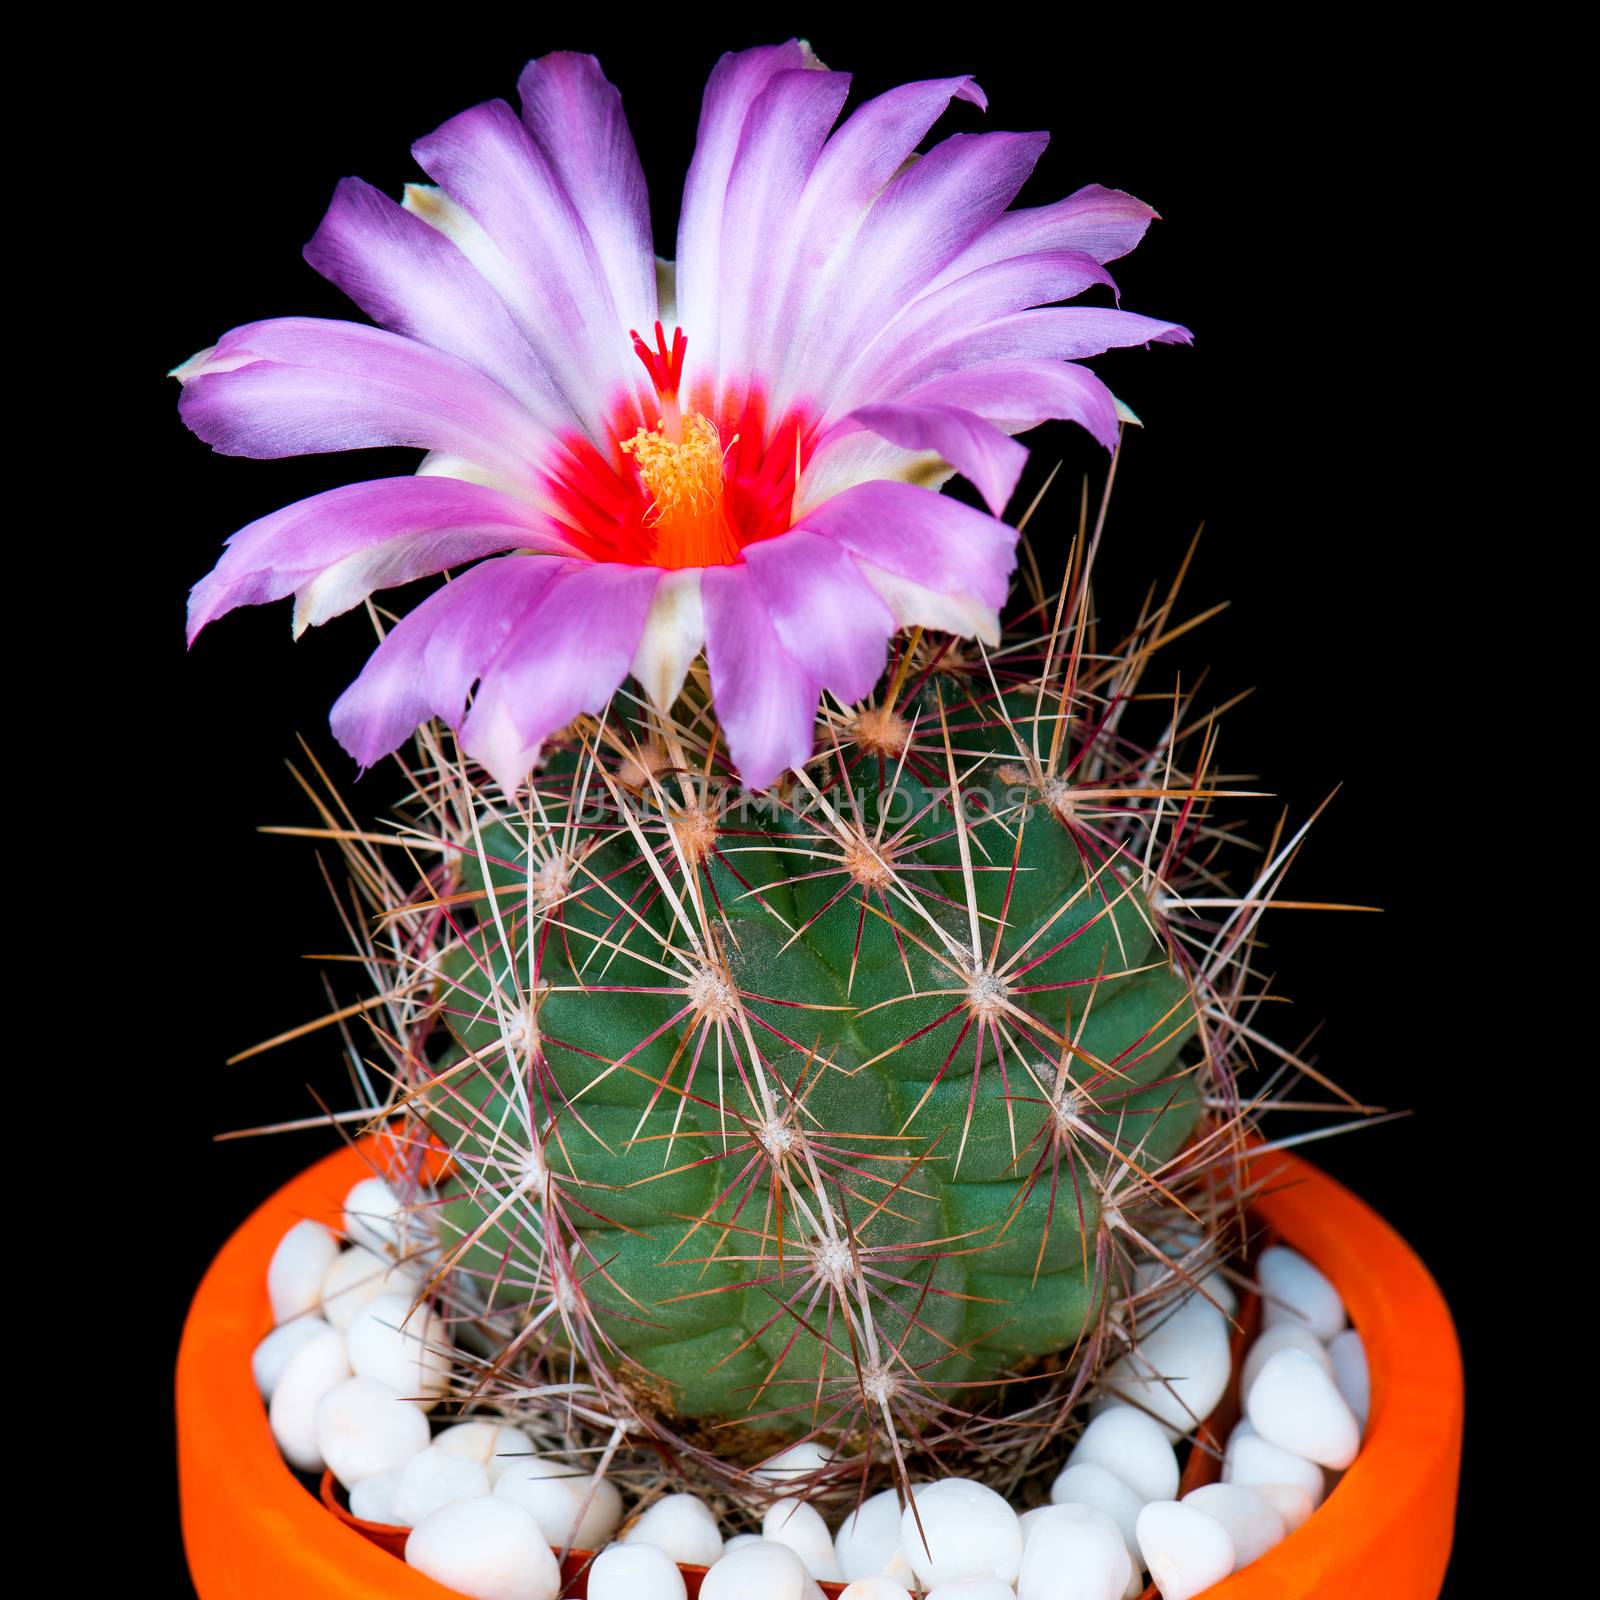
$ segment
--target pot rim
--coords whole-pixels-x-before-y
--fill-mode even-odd
[[[1384,1594],[1399,1600],[1430,1600],[1439,1593],[1451,1550],[1463,1423],[1463,1379],[1458,1341],[1446,1302],[1427,1268],[1392,1227],[1354,1194],[1304,1160],[1285,1151],[1255,1149],[1249,1176],[1261,1194],[1251,1211],[1334,1281],[1366,1348],[1371,1377],[1371,1410],[1361,1452],[1311,1519],[1254,1563],[1205,1592],[1205,1600],[1279,1600],[1333,1593],[1355,1581],[1365,1594],[1381,1574]],[[330,1513],[292,1472],[279,1453],[251,1372],[250,1355],[272,1323],[265,1287],[267,1263],[286,1229],[302,1217],[337,1224],[348,1188],[375,1169],[362,1149],[345,1146],[304,1169],[261,1204],[223,1245],[203,1278],[186,1319],[176,1370],[180,1509],[191,1575],[201,1600],[315,1600],[361,1594],[377,1600],[444,1600],[455,1592],[414,1570]]]

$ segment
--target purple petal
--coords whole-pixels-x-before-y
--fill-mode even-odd
[[[896,622],[844,548],[802,528],[748,546],[743,554],[758,594],[783,651],[804,669],[809,679],[848,703],[868,695],[884,669],[887,638],[896,631]]]
[[[1027,459],[1028,450],[983,417],[950,404],[888,403],[871,404],[854,409],[827,437],[832,438],[848,433],[853,425],[866,428],[901,448],[937,453],[976,487],[995,516],[1002,515]],[[819,441],[818,454],[825,445]]]
[[[782,286],[772,268],[773,246],[793,217],[818,156],[849,92],[849,74],[815,70],[777,72],[753,102],[745,121],[724,199],[719,260],[720,277],[715,352],[717,370],[724,384],[766,374],[768,350],[781,350],[789,335],[780,312]]]
[[[768,249],[763,272],[774,282],[770,295],[775,308],[769,353],[776,374],[797,345],[796,333],[816,314],[826,315],[827,296],[815,292],[826,277],[829,260],[848,245],[868,209],[950,103],[958,98],[986,108],[983,93],[969,76],[911,83],[893,88],[858,107],[829,139],[808,176],[802,195]],[[779,380],[772,387],[789,392],[796,385]]]
[[[557,577],[524,614],[496,657],[485,666],[477,694],[461,732],[463,750],[486,768],[509,794],[522,782],[547,736],[583,712],[600,712],[629,672],[661,572],[653,568],[576,561],[562,563]]]
[[[812,753],[819,686],[808,671],[784,650],[749,565],[737,564],[705,569],[702,580],[707,660],[718,720],[727,739],[729,754],[747,788],[763,790],[790,768],[802,766]]]
[[[995,611],[1004,603],[1015,558],[1017,531],[994,518],[939,493],[904,483],[881,480],[853,486],[804,514],[803,526],[832,540],[875,565],[938,592],[971,595]]]
[[[953,98],[964,100],[986,109],[984,94],[970,76],[908,83],[891,89],[858,107],[826,144],[807,185],[804,200],[796,215],[796,237],[806,242],[814,265],[852,231],[862,212],[873,202],[906,161]]]
[[[504,101],[492,101],[458,114],[412,147],[417,162],[478,225],[499,256],[494,278],[515,316],[516,325],[572,411],[585,420],[596,443],[607,447],[612,408],[642,380],[625,326],[613,302],[597,250],[573,202],[521,120]]]
[[[534,142],[581,217],[600,261],[620,324],[647,334],[657,315],[656,270],[646,183],[618,90],[606,79],[594,56],[557,51],[528,63],[518,82],[523,120]]]
[[[1020,256],[984,267],[915,300],[849,368],[828,398],[830,408],[846,409],[852,404],[878,399],[893,393],[901,373],[933,348],[1015,312],[1073,297],[1096,284],[1115,287],[1105,269],[1082,252],[1062,251]]]
[[[1132,252],[1157,214],[1150,206],[1121,191],[1090,184],[1065,199],[1048,206],[1007,211],[969,245],[940,275],[939,284],[1014,256],[1038,252],[1069,250],[1083,253],[1102,265]]]
[[[695,151],[685,182],[677,239],[676,274],[678,320],[690,340],[686,362],[692,374],[714,376],[723,210],[729,181],[745,120],[754,101],[777,73],[807,67],[810,51],[793,39],[789,43],[724,54],[712,70],[703,95]]]
[[[463,361],[393,333],[355,323],[313,319],[280,319],[242,326],[225,335],[211,353],[188,364],[179,406],[182,419],[197,435],[222,453],[265,458],[398,445],[448,452],[522,480],[546,444],[546,435],[507,393]]]
[[[948,137],[891,181],[868,213],[848,248],[832,262],[802,349],[796,352],[788,380],[795,399],[825,401],[833,394],[839,376],[972,237],[1004,210],[1036,163],[1048,140],[1045,134],[991,133]]]
[[[303,252],[307,261],[382,326],[462,359],[553,421],[562,415],[552,386],[495,290],[446,235],[358,178],[341,179],[324,219]]]
[[[903,392],[909,392],[939,377],[983,363],[1028,359],[1081,360],[1112,348],[1154,343],[1192,343],[1192,334],[1183,326],[1111,308],[1089,307],[1047,307],[1006,316],[933,347],[899,376]]]
[[[330,721],[337,741],[365,769],[400,747],[416,727],[435,715],[452,726],[459,725],[469,691],[515,627],[568,563],[547,556],[511,556],[482,562],[444,586],[400,620],[369,659],[360,675],[335,704]]]
[[[1023,432],[1048,419],[1066,419],[1080,424],[1107,449],[1115,448],[1119,431],[1115,400],[1104,384],[1088,369],[1056,361],[1018,360],[992,363],[955,372],[921,385],[905,397],[906,403],[958,407],[982,416],[1009,432]]]
[[[190,591],[188,641],[211,621],[240,605],[267,603],[315,585],[315,596],[300,624],[317,623],[356,605],[375,589],[403,583],[507,549],[540,545],[568,551],[557,524],[530,504],[491,488],[446,477],[403,477],[350,484],[308,498],[262,518],[231,535],[219,564]]]

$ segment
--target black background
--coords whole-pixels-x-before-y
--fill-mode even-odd
[[[827,64],[856,72],[857,97],[914,77],[975,73],[992,109],[957,106],[941,128],[1047,128],[1054,138],[1021,203],[1050,201],[1089,181],[1129,189],[1163,213],[1135,255],[1113,266],[1126,308],[1187,323],[1196,346],[1113,353],[1094,365],[1147,423],[1125,449],[1097,586],[1104,616],[1128,618],[1147,584],[1168,578],[1198,522],[1208,527],[1187,592],[1193,607],[1232,602],[1178,657],[1187,677],[1209,662],[1215,699],[1256,688],[1226,719],[1222,764],[1258,774],[1277,799],[1255,803],[1258,835],[1283,807],[1296,823],[1337,788],[1289,883],[1294,896],[1380,904],[1381,917],[1282,913],[1268,925],[1269,963],[1295,1004],[1276,1023],[1291,1043],[1319,1024],[1317,1059],[1356,1095],[1415,1114],[1317,1147],[1316,1158],[1375,1204],[1418,1246],[1456,1307],[1472,1371],[1477,1334],[1451,1181],[1468,1122],[1453,1020],[1473,1009],[1469,972],[1443,959],[1459,819],[1434,769],[1466,745],[1444,686],[1472,667],[1449,625],[1456,603],[1431,481],[1450,442],[1430,431],[1421,397],[1439,383],[1411,310],[1416,282],[1443,283],[1422,195],[1435,152],[1419,78],[1403,57],[1345,38],[1175,37],[1142,20],[1050,37],[996,14],[989,29],[889,41],[851,22],[808,26]],[[288,604],[231,615],[184,653],[183,598],[237,526],[304,494],[415,458],[260,463],[216,457],[179,424],[166,370],[234,325],[270,315],[354,315],[299,257],[340,175],[360,174],[393,194],[414,177],[408,143],[472,102],[512,93],[522,61],[552,48],[593,49],[623,92],[652,191],[658,249],[669,255],[704,75],[723,48],[779,39],[795,25],[624,26],[596,10],[592,19],[473,28],[469,37],[410,38],[289,28],[228,53],[146,41],[143,97],[126,125],[145,177],[124,191],[124,247],[141,269],[118,365],[135,385],[123,417],[134,463],[139,559],[117,572],[104,663],[112,672],[119,811],[148,848],[126,937],[127,1018],[147,1074],[126,1110],[160,1149],[163,1262],[152,1323],[151,1374],[169,1372],[186,1302],[209,1257],[248,1208],[331,1141],[321,1133],[214,1146],[217,1131],[313,1112],[307,1083],[338,1095],[341,1072],[331,1034],[230,1068],[224,1058],[323,1009],[322,973],[300,955],[342,945],[311,846],[257,834],[256,825],[309,820],[286,767],[301,734],[346,789],[355,774],[326,731],[326,711],[371,642],[353,616],[290,644]],[[1097,492],[1105,457],[1063,425],[1040,431],[1018,506],[1056,460],[1065,470],[1037,528],[1066,525],[1084,472]],[[183,1588],[170,1477],[156,1485],[173,1533],[158,1557]],[[391,792],[381,771],[350,790],[358,810],[376,815]],[[171,1440],[163,1388],[152,1424]]]

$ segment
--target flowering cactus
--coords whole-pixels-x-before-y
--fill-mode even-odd
[[[729,753],[748,786],[762,788],[807,757],[820,693],[853,702],[871,692],[896,629],[920,625],[993,640],[1015,554],[1016,531],[1000,520],[1027,453],[1010,435],[1048,418],[1072,418],[1109,447],[1118,423],[1110,392],[1074,360],[1120,345],[1188,341],[1184,328],[1117,309],[1050,304],[1113,282],[1104,264],[1134,248],[1155,213],[1129,195],[1092,186],[1048,207],[1006,211],[1046,144],[1044,134],[955,134],[913,160],[917,144],[952,99],[985,104],[970,77],[904,85],[863,105],[829,138],[850,84],[797,42],[725,56],[708,82],[673,265],[654,260],[643,178],[617,95],[592,58],[559,53],[531,63],[521,79],[522,117],[498,101],[464,112],[413,148],[436,187],[411,185],[402,205],[346,179],[305,255],[381,326],[294,317],[237,328],[178,368],[184,422],[220,452],[261,457],[399,444],[429,451],[417,474],[335,488],[250,524],[190,597],[190,637],[232,607],[294,595],[296,631],[355,607],[374,591],[477,561],[395,627],[333,711],[334,734],[363,766],[393,752],[431,715],[460,730],[464,749],[510,791],[526,776],[546,738],[581,712],[598,712],[630,674],[656,709],[667,711],[703,648]],[[991,515],[935,492],[954,470],[974,483]]]
[[[430,573],[455,574],[392,627],[333,712],[334,734],[362,767],[416,743],[413,804],[396,842],[424,864],[408,879],[359,830],[339,829],[380,932],[369,945],[389,1080],[372,1109],[416,1120],[406,1202],[437,1238],[432,1285],[474,1361],[462,1392],[511,1404],[559,1391],[712,1467],[799,1433],[932,1447],[969,1429],[1031,1371],[1042,1429],[1124,1345],[1148,1260],[1175,1282],[1206,1250],[1173,1230],[1216,1157],[1199,1115],[1227,1102],[1228,1007],[1217,980],[1238,958],[1239,932],[1199,929],[1174,890],[1206,828],[1208,754],[1180,771],[1187,703],[1143,746],[1123,726],[1168,610],[1152,611],[1121,653],[1092,647],[1085,562],[1075,556],[1059,605],[1034,592],[1013,638],[1000,635],[1019,531],[1003,519],[1027,454],[1013,435],[1055,417],[1116,445],[1119,404],[1077,360],[1119,345],[1188,341],[1184,328],[1112,308],[1056,304],[1101,285],[1155,214],[1132,196],[1094,186],[1035,210],[1007,210],[1045,145],[1043,135],[959,134],[915,151],[950,102],[985,103],[969,77],[900,86],[837,120],[850,84],[795,42],[724,56],[708,82],[673,265],[653,257],[643,178],[617,95],[591,58],[559,54],[529,64],[519,115],[498,101],[461,114],[413,148],[435,186],[409,186],[401,204],[347,179],[305,254],[380,325],[289,318],[237,328],[178,368],[183,420],[218,451],[261,457],[401,444],[427,451],[415,474],[335,488],[243,528],[190,598],[190,637],[233,607],[294,596],[296,632]],[[988,510],[938,492],[960,472]],[[707,1448],[701,1418],[733,1425]]]

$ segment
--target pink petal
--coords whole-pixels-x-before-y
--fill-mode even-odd
[[[342,747],[365,769],[401,746],[416,727],[435,715],[453,727],[459,725],[471,687],[517,625],[566,564],[556,557],[511,556],[482,562],[434,593],[397,623],[332,709],[331,728]]]
[[[394,333],[349,322],[294,317],[250,324],[228,332],[210,353],[187,364],[179,408],[184,422],[221,453],[262,458],[387,446],[447,451],[521,481],[549,439],[512,397],[465,362]]]
[[[768,788],[784,771],[803,765],[812,752],[819,686],[808,671],[784,650],[750,567],[740,564],[705,569],[701,585],[707,638],[706,654],[718,719],[728,742],[728,752],[746,786],[754,791]]]
[[[797,40],[785,44],[726,53],[712,70],[704,92],[694,154],[684,186],[677,239],[676,278],[678,320],[690,339],[686,364],[694,380],[703,375],[714,377],[721,277],[722,222],[729,181],[745,121],[756,98],[778,73],[806,67],[811,55]]]
[[[618,91],[605,77],[594,56],[557,51],[528,63],[518,82],[523,119],[535,143],[583,221],[603,270],[620,326],[648,332],[657,315],[656,269],[646,182]]]
[[[1119,431],[1115,400],[1104,384],[1090,370],[1064,362],[1017,360],[989,363],[933,379],[905,395],[905,403],[958,407],[986,418],[1009,432],[1023,432],[1048,419],[1066,419],[1080,424],[1107,449],[1115,448]]]
[[[612,412],[619,400],[635,391],[640,373],[622,317],[613,303],[603,265],[582,217],[523,123],[504,101],[491,101],[457,115],[412,147],[418,163],[478,224],[508,269],[495,275],[524,340],[568,408],[585,422],[595,443],[608,448]]]
[[[574,561],[560,563],[558,575],[519,619],[503,648],[483,669],[482,680],[461,733],[463,749],[487,769],[508,794],[521,784],[545,739],[582,712],[599,713],[629,672],[661,574],[658,569]]]
[[[1028,450],[982,417],[969,410],[946,404],[917,404],[888,402],[857,407],[827,436],[829,440],[845,436],[856,426],[866,428],[903,449],[935,452],[971,482],[996,516],[1002,515],[1028,457]],[[818,456],[826,445],[819,441]]]
[[[828,140],[811,170],[797,204],[771,241],[762,266],[774,312],[767,355],[773,371],[772,390],[793,394],[799,386],[782,372],[789,358],[803,342],[797,336],[816,315],[827,316],[828,296],[818,289],[828,280],[828,263],[848,245],[868,209],[953,99],[965,100],[982,108],[987,105],[981,90],[969,76],[902,84],[858,107]]]
[[[305,499],[251,523],[231,536],[217,566],[191,590],[188,625],[190,643],[207,623],[240,605],[266,603],[315,586],[318,595],[303,622],[320,622],[356,605],[376,588],[400,584],[507,549],[536,545],[567,549],[557,524],[526,502],[479,485],[445,477],[404,477],[349,484]]]
[[[1192,334],[1185,327],[1117,309],[1094,307],[1047,307],[1006,316],[930,348],[923,356],[899,375],[905,393],[938,378],[979,364],[1024,359],[1079,360],[1113,348],[1152,343],[1192,343]]]
[[[853,363],[828,398],[829,414],[841,412],[853,405],[885,398],[894,392],[904,371],[922,358],[928,350],[1013,313],[1073,297],[1096,285],[1115,288],[1107,271],[1082,252],[1058,251],[1016,257],[979,269],[915,300]]]
[[[851,82],[848,73],[800,70],[776,73],[752,103],[729,176],[723,210],[719,262],[718,324],[715,333],[716,367],[723,383],[769,377],[770,352],[782,349],[793,331],[784,325],[779,274],[773,270],[773,248],[794,215],[828,133],[841,110]]]
[[[884,669],[887,640],[897,627],[894,619],[843,547],[802,528],[746,547],[745,561],[782,650],[804,669],[810,679],[847,703],[869,694]]]
[[[939,493],[904,483],[878,480],[853,486],[804,514],[802,525],[882,568],[934,590],[971,596],[997,611],[1007,598],[1009,574],[1014,570],[1017,531],[994,518]]]
[[[974,270],[1024,253],[1067,250],[1081,252],[1102,265],[1130,253],[1138,244],[1157,213],[1145,203],[1121,191],[1089,185],[1053,205],[1008,211],[967,247],[941,274],[936,287]]]
[[[866,216],[848,248],[833,265],[802,348],[795,351],[791,384],[796,396],[830,399],[840,376],[869,344],[970,240],[1004,210],[1032,169],[1048,141],[1044,134],[994,133],[950,136],[891,181]]]
[[[553,423],[562,415],[556,390],[493,288],[452,241],[422,219],[356,177],[341,180],[322,223],[304,250],[305,259],[379,324],[467,362]]]

